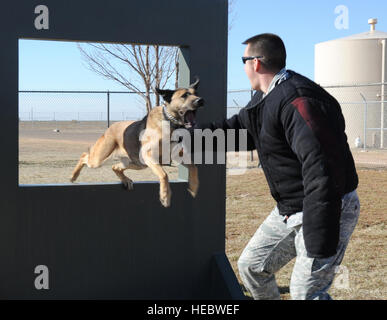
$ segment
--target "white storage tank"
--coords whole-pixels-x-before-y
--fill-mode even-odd
[[[315,44],[315,82],[326,88],[340,102],[346,122],[346,131],[350,147],[363,146],[371,147],[382,148],[387,146],[387,130],[383,130],[386,126],[385,100],[387,100],[387,91],[382,83],[386,82],[387,67],[386,62],[386,45],[387,33],[375,30],[376,19],[369,19],[370,31],[343,38]],[[364,84],[375,84],[371,86],[364,86]],[[367,130],[364,130],[365,122]]]

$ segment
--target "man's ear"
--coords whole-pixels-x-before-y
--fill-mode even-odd
[[[262,64],[260,60],[258,59],[257,58],[255,63],[254,61],[254,68],[255,72],[258,72],[262,66]]]
[[[195,79],[194,83],[192,83],[189,87],[194,89],[196,91],[198,89],[200,81],[199,77],[195,77]]]
[[[170,103],[173,95],[175,91],[173,90],[165,90],[157,88],[155,88],[155,92],[162,96],[163,100],[168,103]]]

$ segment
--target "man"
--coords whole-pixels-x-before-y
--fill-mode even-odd
[[[246,74],[251,83],[251,87],[257,92],[247,106],[238,114],[227,120],[199,126],[197,128],[224,129],[248,129],[248,150],[256,149],[272,195],[278,204],[258,229],[243,251],[238,261],[239,272],[246,288],[255,299],[279,299],[280,297],[274,274],[292,259],[296,258],[290,284],[290,292],[292,299],[331,299],[327,292],[333,281],[336,271],[342,260],[350,237],[357,222],[360,209],[359,201],[356,191],[358,179],[354,163],[347,141],[344,120],[339,103],[322,88],[302,75],[285,69],[286,51],[282,40],[274,34],[261,34],[246,40],[243,44],[247,45],[242,58]]]

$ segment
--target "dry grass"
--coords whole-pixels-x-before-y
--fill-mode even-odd
[[[349,288],[346,289],[333,285],[330,291],[331,296],[335,299],[387,299],[387,256],[385,240],[387,235],[386,225],[387,219],[385,214],[387,210],[387,170],[378,170],[358,169],[359,178],[360,182],[358,192],[361,202],[361,212],[358,224],[352,236],[342,264],[349,271]],[[237,260],[247,242],[265,218],[271,211],[275,204],[271,197],[263,172],[259,169],[253,169],[247,174],[237,176],[227,175],[227,199],[226,252],[239,281],[240,279],[237,268]],[[294,260],[277,273],[276,277],[283,299],[289,299],[289,283]]]

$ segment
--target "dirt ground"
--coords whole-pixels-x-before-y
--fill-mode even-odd
[[[82,153],[86,151],[103,134],[106,129],[106,123],[102,122],[81,122],[74,121],[70,122],[21,122],[19,126],[19,184],[55,184],[70,183],[69,178]],[[110,167],[115,163],[120,161],[114,156],[107,160],[101,168],[95,169],[84,167],[76,183],[86,183],[119,182],[118,177],[114,173]],[[127,170],[125,173],[134,181],[155,181],[158,179],[149,168],[142,170]],[[169,175],[170,180],[174,180],[178,179],[178,167],[164,167]]]
[[[359,222],[350,242],[339,274],[348,280],[347,285],[335,282],[330,291],[333,299],[387,299],[387,252],[385,243],[387,235],[386,225],[387,199],[387,150],[352,150],[358,171],[360,183],[358,191],[361,202],[361,212]],[[70,175],[82,152],[86,151],[103,133],[106,128],[106,123],[100,122],[21,122],[19,126],[19,184],[45,184],[68,183]],[[226,253],[240,282],[237,266],[237,260],[247,242],[274,206],[274,202],[270,195],[262,170],[257,168],[258,160],[255,152],[252,162],[248,152],[247,170],[237,171],[232,162],[228,163],[226,208]],[[116,160],[113,155],[102,168],[96,169],[85,168],[78,179],[79,183],[118,182],[118,179],[110,167]],[[289,299],[289,283],[294,260],[276,274],[282,298]],[[156,181],[156,177],[148,168],[140,171],[129,170],[125,173],[135,181],[147,180]],[[167,167],[166,170],[169,174],[171,180],[178,178],[177,167]]]

